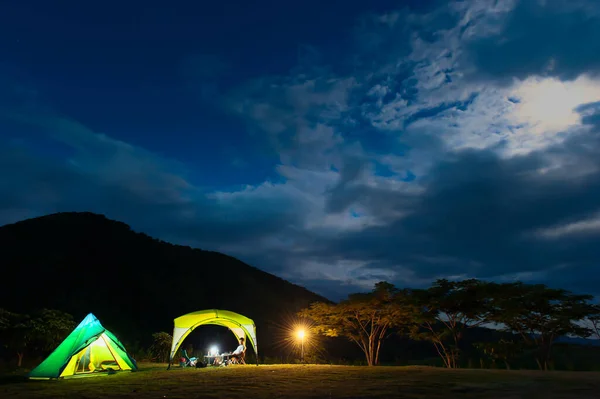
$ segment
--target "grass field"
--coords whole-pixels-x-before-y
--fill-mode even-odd
[[[515,399],[520,398],[575,398],[584,399],[600,397],[600,373],[582,372],[551,372],[483,370],[450,370],[422,367],[366,367],[299,365],[263,366],[234,366],[225,368],[179,369],[165,370],[166,366],[142,364],[138,372],[93,377],[75,378],[57,381],[20,381],[16,378],[4,378],[0,386],[0,398],[143,398],[266,398],[270,399],[281,398],[474,398],[484,399],[491,398]]]

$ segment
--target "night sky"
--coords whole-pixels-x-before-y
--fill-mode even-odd
[[[92,211],[130,224],[134,229],[170,242],[221,251],[336,300],[385,279],[402,287],[421,287],[440,277],[534,281],[600,296],[600,4],[597,0],[447,1],[154,1],[17,1],[3,1],[0,13],[0,225],[60,211]]]

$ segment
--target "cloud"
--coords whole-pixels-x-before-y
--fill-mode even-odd
[[[553,240],[564,238],[568,238],[573,235],[587,235],[591,234],[600,235],[600,219],[596,216],[592,218],[557,226],[549,228],[541,229],[535,233],[540,237]]]
[[[560,143],[583,123],[575,109],[579,104],[597,101],[600,80],[594,72],[597,68],[590,62],[583,62],[590,68],[578,71],[570,81],[562,81],[550,74],[537,75],[533,71],[523,74],[507,74],[502,81],[490,76],[475,78],[479,72],[472,54],[473,43],[492,37],[503,38],[511,35],[513,31],[506,33],[506,21],[511,20],[524,4],[530,5],[536,2],[482,2],[453,2],[435,12],[406,19],[428,21],[436,15],[446,15],[447,23],[430,35],[415,33],[411,39],[411,52],[396,59],[395,69],[384,68],[374,73],[367,83],[366,96],[362,108],[364,117],[376,128],[399,136],[398,140],[417,152],[426,149],[414,138],[435,137],[442,145],[437,148],[429,148],[421,160],[415,165],[405,158],[404,162],[418,176],[422,175],[448,151],[467,149],[492,149],[508,157],[533,151]],[[584,7],[591,7],[589,2],[570,3],[550,2],[549,11],[557,15],[561,6],[567,14],[566,19]],[[535,26],[534,22],[518,26],[524,36],[530,37],[527,27]],[[530,59],[528,52],[522,51],[514,55],[525,62]],[[501,67],[512,61],[495,59],[493,64]],[[581,38],[569,32],[569,40],[582,42]],[[588,15],[594,19],[597,12]]]
[[[513,273],[542,273],[564,264],[570,265],[563,272],[594,262],[600,254],[600,250],[595,243],[600,233],[597,216],[600,206],[595,199],[600,195],[600,163],[594,153],[600,149],[600,130],[598,124],[590,130],[555,147],[504,160],[492,151],[469,150],[456,153],[430,171],[423,194],[413,197],[397,193],[392,200],[407,212],[386,225],[340,235],[330,241],[321,243],[317,257],[330,253],[342,253],[349,258],[366,262],[384,259],[389,270],[409,268],[418,278],[427,279],[456,274],[491,278]],[[575,164],[556,170],[548,171],[545,167],[553,162],[553,157],[578,160]],[[578,163],[595,167],[588,174],[577,174]]]
[[[402,11],[363,19],[357,31],[356,68],[351,76],[295,76],[255,81],[253,90],[241,90],[244,103],[236,110],[276,139],[283,164],[295,166],[292,184],[311,194],[312,212],[301,230],[285,231],[286,245],[276,246],[282,275],[312,284],[322,278],[348,290],[364,287],[380,277],[407,286],[424,285],[436,277],[518,278],[555,283],[559,274],[580,270],[599,254],[593,245],[598,189],[598,134],[596,109],[598,80],[593,76],[594,62],[585,59],[571,76],[555,62],[554,72],[514,74],[507,59],[507,75],[484,74],[475,52],[480,44],[505,35],[518,13],[532,14],[517,2],[456,2],[419,15]],[[308,188],[313,177],[307,170],[319,170],[327,179],[320,179],[314,190]],[[321,137],[322,146],[306,146],[302,137]],[[525,25],[514,33],[514,46],[522,35],[529,37]],[[575,17],[580,3],[570,6],[567,18]],[[557,13],[551,5],[544,17],[555,18]],[[526,59],[524,66],[538,61]],[[560,232],[561,246],[555,243]],[[388,168],[384,177],[381,166]]]
[[[498,16],[498,27],[490,32],[478,32],[468,39],[468,43],[465,47],[464,61],[473,63],[472,76],[479,79],[492,79],[499,83],[510,84],[513,78],[524,80],[533,75],[555,77],[564,80],[572,80],[583,74],[597,75],[600,70],[600,11],[595,0],[522,0],[516,2],[515,8]]]
[[[231,239],[246,245],[297,221],[297,215],[289,213],[288,209],[303,209],[302,200],[297,200],[294,192],[285,187],[267,183],[254,187],[248,187],[237,193],[208,192],[186,180],[184,167],[178,162],[160,157],[143,149],[95,132],[76,121],[54,114],[21,113],[8,115],[11,122],[28,123],[39,129],[41,137],[49,136],[71,149],[70,155],[63,159],[50,156],[37,156],[28,145],[6,141],[0,169],[4,177],[0,186],[4,218],[1,222],[15,222],[15,215],[31,217],[53,212],[80,210],[91,210],[131,224],[135,228],[165,238],[202,244],[204,248],[219,249]]]
[[[354,84],[353,78],[313,77],[302,74],[286,77],[274,77],[254,80],[231,92],[228,98],[230,108],[249,123],[250,128],[257,128],[266,133],[269,144],[278,153],[282,164],[300,166],[304,168],[325,170],[329,169],[334,160],[338,148],[343,141],[343,137],[332,127],[332,122],[339,123],[348,106],[348,94]]]
[[[600,189],[600,82],[595,45],[591,39],[595,34],[598,11],[591,2],[483,1],[435,2],[417,12],[406,9],[360,17],[354,32],[354,50],[337,65],[323,65],[319,53],[327,50],[307,47],[300,65],[284,75],[259,77],[231,87],[220,84],[235,74],[235,64],[224,70],[221,56],[194,56],[185,65],[187,87],[205,98],[221,93],[216,105],[242,121],[254,138],[279,156],[274,179],[236,188],[206,188],[191,180],[185,163],[163,157],[95,130],[48,107],[36,90],[11,77],[0,82],[13,94],[0,96],[0,116],[13,135],[5,140],[0,165],[0,222],[62,210],[92,210],[129,223],[134,227],[169,241],[222,251],[336,299],[352,291],[369,289],[377,281],[387,279],[401,286],[424,286],[437,277],[460,278],[467,277],[544,282],[599,294],[595,266],[600,254],[597,244]],[[29,126],[28,135],[19,135],[23,126]]]

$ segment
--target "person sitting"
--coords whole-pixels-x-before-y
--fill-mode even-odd
[[[244,339],[243,337],[238,340],[240,344],[231,355],[230,358],[230,362],[241,363],[243,362],[243,360],[245,353],[246,348],[244,344]]]

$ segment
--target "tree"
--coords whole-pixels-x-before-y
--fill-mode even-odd
[[[600,339],[600,305],[596,304],[591,306],[591,310],[590,314],[586,317],[584,325],[587,327],[596,338]]]
[[[492,302],[493,309],[489,319],[504,326],[505,330],[516,333],[522,337],[524,344],[534,350],[536,363],[541,370],[548,370],[553,342],[559,337],[569,335],[583,337],[588,337],[593,332],[588,328],[582,325],[582,321],[595,313],[596,309],[589,302],[593,297],[589,295],[577,295],[561,289],[553,289],[541,284],[535,285],[529,285],[519,282],[499,284]]]
[[[401,301],[411,303],[420,309],[420,314],[411,334],[414,339],[431,341],[444,364],[448,368],[457,368],[460,353],[460,342],[466,329],[479,326],[487,322],[490,309],[491,284],[474,279],[459,281],[449,281],[445,279],[438,279],[429,289],[405,290]]]
[[[150,351],[154,357],[156,357],[158,361],[164,363],[168,361],[170,354],[171,347],[172,343],[172,337],[169,333],[165,332],[158,332],[153,334],[152,333],[153,343],[151,347],[150,346]]]
[[[379,282],[371,293],[363,294],[353,294],[338,304],[316,303],[300,312],[300,317],[309,319],[314,323],[313,330],[318,333],[331,337],[342,336],[347,338],[360,347],[364,354],[368,365],[373,366],[379,364],[379,353],[383,342],[389,335],[392,328],[408,325],[412,319],[413,314],[410,309],[401,307],[395,299],[396,289],[390,284],[386,282]]]
[[[57,310],[43,309],[32,316],[15,313],[0,309],[0,340],[4,343],[5,347],[16,354],[18,359],[18,367],[21,367],[23,359],[26,353],[41,352],[46,352],[55,349],[73,329],[75,324],[71,315]]]
[[[5,331],[10,325],[10,312],[4,309],[0,308],[0,332]]]
[[[17,367],[22,367],[22,363],[26,352],[33,340],[33,335],[31,329],[31,321],[29,316],[15,313],[0,308],[0,340],[6,348],[17,356]]]
[[[54,350],[73,330],[76,326],[73,316],[67,313],[58,310],[50,309],[43,309],[34,315],[36,316],[30,320],[30,326],[32,337],[34,341],[35,349],[45,352]]]

